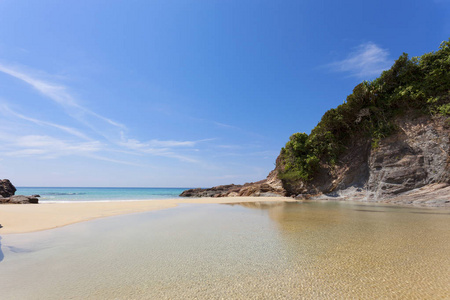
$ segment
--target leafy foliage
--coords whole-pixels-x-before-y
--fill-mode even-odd
[[[372,81],[364,81],[356,86],[343,104],[326,112],[321,120],[308,136],[306,133],[294,133],[281,151],[281,164],[282,168],[279,174],[279,178],[285,181],[300,180],[307,181],[312,180],[322,161],[330,167],[337,164],[339,156],[343,151],[349,139],[353,136],[367,135],[372,139],[372,147],[377,148],[380,140],[388,136],[396,130],[392,121],[395,116],[407,111],[415,111],[421,114],[425,114],[450,116],[450,39],[441,44],[438,51],[425,54],[419,57],[409,58],[405,52],[398,58],[390,69],[383,72],[380,77]]]

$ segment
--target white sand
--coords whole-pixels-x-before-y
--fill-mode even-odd
[[[225,203],[283,201],[292,201],[292,198],[278,197],[230,197],[228,198],[199,198],[177,199],[154,200],[103,202],[63,203],[18,204],[4,204],[0,205],[0,235],[18,233],[22,233],[38,231],[55,228],[71,224],[110,216],[171,208],[183,203]]]

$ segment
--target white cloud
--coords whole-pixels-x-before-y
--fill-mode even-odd
[[[392,62],[389,58],[389,51],[381,48],[372,42],[368,42],[358,46],[354,52],[350,53],[346,59],[328,64],[327,67],[334,71],[347,73],[355,77],[362,78],[366,78],[380,75],[383,70],[390,68]]]

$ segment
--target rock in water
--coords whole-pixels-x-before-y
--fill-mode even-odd
[[[12,183],[7,179],[2,179],[4,180],[0,180],[0,195],[3,197],[9,197],[14,195],[16,191],[16,189]]]
[[[38,203],[38,199],[34,197],[20,195],[16,195],[8,198],[3,198],[2,201],[5,200],[4,204],[5,203],[16,204],[30,204],[28,203],[36,204]]]
[[[36,204],[40,201],[36,198],[40,196],[38,195],[27,196],[19,195],[14,195],[16,191],[16,189],[12,183],[7,179],[2,179],[4,180],[0,180],[0,204],[6,204],[4,203],[15,204],[27,204],[31,203]]]

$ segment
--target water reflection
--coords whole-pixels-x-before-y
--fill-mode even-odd
[[[310,296],[335,298],[353,295],[364,298],[378,297],[389,298],[393,296],[401,298],[444,298],[450,295],[450,283],[447,279],[450,275],[450,219],[448,211],[433,211],[422,209],[334,202],[324,203],[306,203],[262,204],[240,204],[245,207],[264,210],[277,226],[290,263],[294,267],[301,289],[307,289]]]
[[[102,219],[37,233],[20,235],[6,235],[2,241],[6,256],[0,267],[2,299],[63,299],[106,298],[141,299],[281,299],[354,299],[392,298],[419,299],[449,298],[450,286],[448,279],[450,275],[450,217],[447,212],[334,202],[307,202],[279,203],[260,202],[237,205],[196,205],[146,213]],[[434,212],[437,214],[423,214],[419,212]]]

